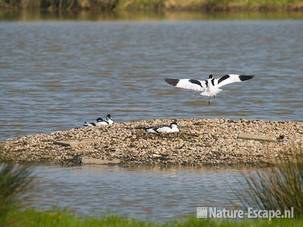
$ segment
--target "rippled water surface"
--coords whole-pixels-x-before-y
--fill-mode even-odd
[[[242,177],[241,173],[249,171],[249,170],[230,169],[226,170],[221,169],[162,169],[158,168],[148,169],[91,166],[67,168],[40,166],[33,172],[37,176],[35,187],[25,197],[23,201],[30,206],[38,207],[41,209],[50,209],[54,207],[65,208],[78,214],[84,215],[95,216],[105,215],[113,213],[138,219],[165,222],[177,217],[183,217],[186,215],[194,215],[196,211],[196,207],[202,206],[233,207],[239,207],[241,203],[233,191],[236,189],[235,185],[239,185],[237,191],[240,191],[244,184],[240,184]]]
[[[0,140],[40,132],[47,132],[81,126],[84,121],[93,119],[110,112],[116,121],[157,118],[196,118],[200,117],[296,120],[303,120],[303,43],[303,20],[294,20],[290,18],[281,20],[247,20],[243,21],[227,17],[231,21],[209,16],[205,18],[199,16],[189,19],[185,16],[179,20],[174,20],[174,15],[169,15],[169,20],[148,20],[138,21],[128,16],[122,18],[128,20],[115,20],[111,17],[79,16],[92,21],[71,21],[80,18],[69,17],[60,22],[56,20],[58,16],[36,21],[32,14],[20,14],[17,18],[26,21],[18,21],[12,16],[0,14]],[[145,220],[164,221],[194,213],[197,206],[209,206],[226,207],[240,205],[240,201],[231,190],[232,185],[241,188],[241,173],[249,170],[229,169],[162,169],[106,167],[89,166],[66,168],[51,166],[36,166],[34,173],[37,177],[35,187],[24,196],[23,202],[31,206],[46,209],[56,206],[69,209],[78,214],[97,216],[112,213]],[[164,78],[191,78],[202,79],[207,78],[210,73],[215,74],[237,73],[257,75],[253,80],[240,84],[234,84],[225,88],[212,105],[207,105],[207,100],[196,93],[176,89],[164,83]]]
[[[4,139],[39,132],[46,132],[80,126],[84,120],[93,120],[106,113],[112,113],[114,120],[119,121],[153,118],[184,118],[201,117],[250,118],[294,120],[302,120],[303,114],[302,90],[303,82],[303,20],[234,20],[156,21],[66,21],[0,22],[0,139]],[[229,85],[218,97],[212,105],[207,105],[207,100],[197,93],[176,89],[167,85],[163,79],[167,77],[204,79],[211,73],[230,73],[255,74],[256,78],[245,83]]]

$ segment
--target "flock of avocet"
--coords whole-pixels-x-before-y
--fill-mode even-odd
[[[169,84],[178,88],[188,89],[200,92],[201,95],[209,97],[208,103],[211,104],[211,98],[215,98],[217,94],[222,91],[221,87],[233,83],[240,82],[252,79],[255,76],[251,75],[247,75],[229,74],[223,76],[219,78],[214,78],[212,73],[207,80],[183,79],[170,79],[168,78],[164,80]],[[175,119],[170,125],[166,125],[149,127],[143,128],[147,133],[171,133],[180,132]],[[114,123],[112,119],[110,114],[107,114],[105,118],[97,118],[95,122],[85,122],[84,125],[86,127],[94,127],[105,126],[110,125]]]

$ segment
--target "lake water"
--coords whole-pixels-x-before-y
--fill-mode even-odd
[[[137,219],[164,222],[171,220],[177,217],[181,218],[187,215],[195,215],[196,207],[213,206],[229,208],[241,206],[241,202],[233,190],[240,191],[243,186],[242,173],[252,171],[245,169],[212,169],[206,168],[202,169],[188,168],[171,169],[151,168],[125,168],[105,166],[89,166],[66,168],[51,166],[37,166],[34,172],[36,176],[36,183],[34,188],[27,194],[23,200],[25,204],[43,209],[50,209],[55,207],[68,209],[76,214],[91,216],[98,216],[107,215],[112,213]]]
[[[156,118],[223,118],[302,120],[303,114],[303,93],[301,89],[303,85],[303,20],[175,20],[114,21],[110,20],[98,21],[71,21],[40,20],[36,21],[0,21],[0,140],[40,132],[47,132],[79,126],[86,120],[93,120],[107,113],[111,113],[115,121],[123,121]],[[207,99],[194,92],[176,89],[166,84],[163,78],[193,78],[202,79],[207,78],[210,73],[217,74],[236,73],[257,75],[254,79],[244,83],[227,86],[211,106],[207,104]]]
[[[12,15],[0,14],[0,140],[40,132],[47,132],[81,126],[84,121],[91,120],[110,112],[116,121],[158,118],[209,118],[303,120],[303,43],[303,20],[290,17],[273,20],[256,19],[252,20],[241,20],[231,17],[206,17],[200,16],[175,18],[172,16],[167,20],[152,18],[146,21],[144,17],[135,18],[127,16],[117,20],[111,17],[67,17],[34,17],[30,14]],[[25,196],[24,202],[29,205],[46,209],[54,206],[65,207],[79,214],[96,215],[107,214],[111,212],[145,220],[166,221],[172,218],[194,213],[197,206],[228,206],[239,205],[239,202],[230,189],[229,185],[237,185],[237,179],[243,170],[189,169],[130,169],[115,167],[85,167],[63,168],[52,166],[38,166],[34,172],[38,179],[34,189]],[[164,82],[164,78],[188,78],[205,79],[210,74],[236,73],[257,75],[254,79],[245,83],[230,85],[218,96],[212,105],[208,105],[206,99],[190,91],[179,90],[169,86]]]

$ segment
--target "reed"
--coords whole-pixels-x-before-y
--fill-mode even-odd
[[[243,174],[247,190],[246,190],[244,194],[236,192],[243,204],[247,207],[254,207],[259,209],[274,210],[280,210],[282,211],[286,209],[290,210],[293,206],[295,217],[303,217],[303,159],[301,155],[293,155],[286,158],[280,159],[280,163],[277,167],[258,170],[252,173],[247,173]],[[303,148],[301,147],[295,149],[301,149],[296,151],[296,154],[303,153]]]
[[[25,191],[31,182],[32,182],[31,171],[30,167],[26,166],[16,165],[9,163],[0,164],[0,220],[4,219],[9,211],[17,206],[18,202],[18,197],[21,193]]]

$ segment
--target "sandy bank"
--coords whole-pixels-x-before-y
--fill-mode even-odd
[[[91,162],[90,158],[98,159],[101,163],[118,163],[126,165],[192,165],[197,166],[207,164],[221,164],[225,165],[240,164],[272,164],[277,157],[289,153],[289,148],[303,143],[303,122],[263,121],[256,120],[252,121],[245,120],[205,119],[195,119],[191,120],[178,120],[181,132],[173,134],[147,134],[141,129],[137,129],[138,126],[147,126],[170,123],[170,120],[159,120],[137,121],[122,123],[117,123],[111,126],[90,128],[83,128],[54,132],[50,134],[38,134],[0,142],[0,159],[27,162],[38,162],[69,163],[71,160],[76,163],[82,159],[86,162]]]

